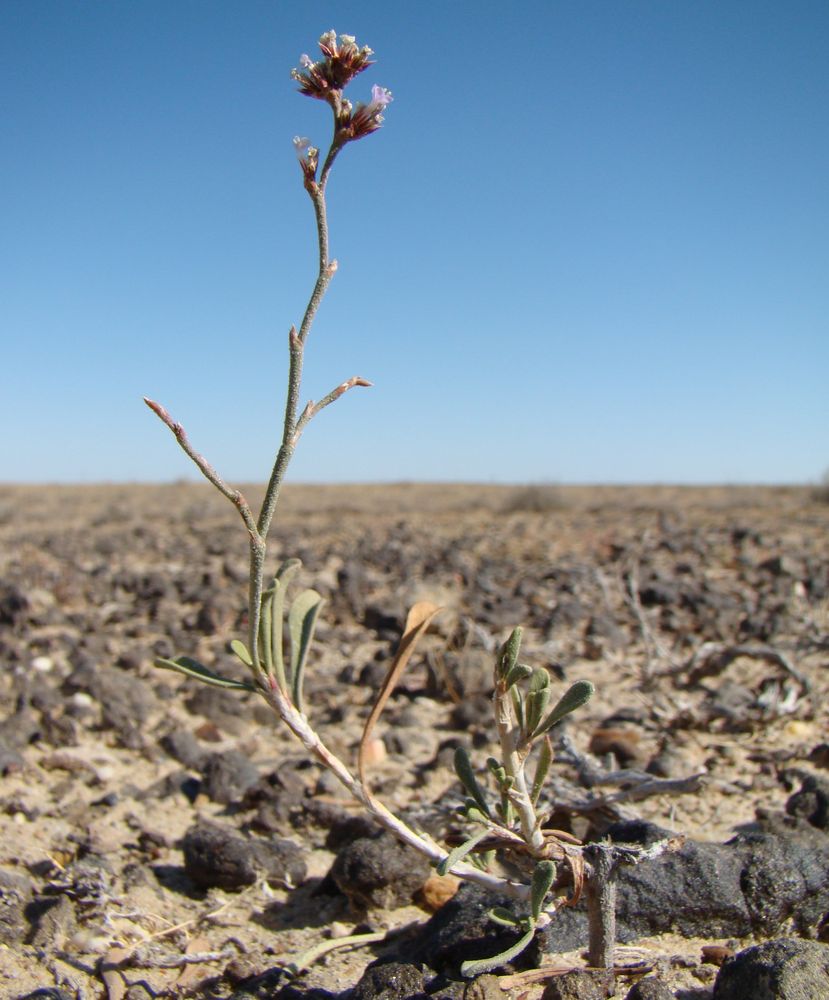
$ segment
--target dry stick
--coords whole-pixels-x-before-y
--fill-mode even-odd
[[[586,880],[585,893],[587,904],[588,928],[588,962],[591,966],[610,969],[613,967],[616,935],[616,904],[615,861],[612,847],[599,844],[590,844],[585,846],[584,853],[590,860],[590,877]]]

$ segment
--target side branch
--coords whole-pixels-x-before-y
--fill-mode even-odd
[[[251,509],[242,493],[226,484],[209,462],[193,448],[182,425],[174,420],[166,409],[160,404],[144,396],[144,402],[172,432],[183,450],[199,469],[208,481],[237,508],[252,540],[258,540],[259,534]]]
[[[292,440],[292,444],[296,446],[299,438],[309,421],[323,409],[338,399],[350,389],[358,386],[363,387],[372,387],[373,383],[359,376],[354,376],[339,385],[318,402],[309,401],[304,408],[297,421]]]

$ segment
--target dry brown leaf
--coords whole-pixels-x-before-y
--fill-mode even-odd
[[[360,743],[358,758],[358,767],[360,779],[364,787],[368,788],[366,772],[367,756],[367,748],[371,734],[385,706],[414,651],[417,643],[441,608],[429,601],[422,601],[413,605],[408,614],[403,635],[394,659],[382,685],[376,701],[366,722]]]

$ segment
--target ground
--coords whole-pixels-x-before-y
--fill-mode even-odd
[[[325,878],[336,853],[325,818],[360,812],[255,696],[211,688],[154,666],[154,658],[186,654],[239,679],[245,674],[227,644],[244,635],[247,562],[246,531],[232,505],[205,485],[183,483],[163,486],[0,487],[0,877],[0,902],[0,998],[58,984],[83,998],[154,996],[228,997],[247,976],[286,964],[325,940],[428,920],[422,895],[392,909],[358,912]],[[495,733],[487,711],[493,651],[515,625],[524,625],[523,660],[550,668],[556,690],[581,677],[594,681],[597,696],[570,721],[567,733],[578,753],[594,752],[603,768],[622,766],[676,780],[701,774],[696,791],[619,804],[621,814],[642,816],[697,840],[723,842],[761,810],[782,811],[792,791],[791,773],[825,775],[829,671],[829,506],[797,488],[591,488],[397,484],[389,486],[289,487],[273,531],[270,559],[301,558],[301,582],[326,598],[307,672],[308,716],[331,748],[352,766],[361,730],[412,603],[427,598],[443,607],[379,722],[371,781],[382,800],[441,833],[457,832],[458,785],[451,768],[451,750],[461,741],[483,762]],[[301,847],[307,874],[299,887],[261,878],[244,888],[199,888],[184,870],[181,837],[201,819],[255,838],[289,838]],[[702,945],[748,943],[664,935],[621,948],[618,962],[655,961],[681,996],[706,998],[716,969],[699,958]],[[342,992],[379,953],[376,945],[331,952],[311,965],[302,985]],[[255,766],[254,777],[282,776],[281,807],[241,772],[209,780],[204,759],[235,750]],[[579,788],[573,765],[555,763],[552,787],[565,798]],[[583,962],[578,951],[546,959],[553,965]],[[573,830],[587,833],[587,820],[574,814]],[[581,791],[582,796],[610,795],[606,788]]]

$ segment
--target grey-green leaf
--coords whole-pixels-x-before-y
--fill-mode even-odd
[[[253,691],[257,690],[253,684],[224,678],[190,657],[181,656],[174,659],[158,658],[154,661],[156,666],[161,668],[175,671],[197,679],[203,682],[214,686],[238,690]]]
[[[510,911],[500,906],[497,906],[488,911],[488,918],[494,922],[503,926],[522,927],[522,920]]]
[[[531,927],[514,945],[500,954],[487,959],[466,962],[461,965],[461,973],[463,977],[470,978],[488,972],[505,964],[523,952],[531,942],[534,936],[535,928]]]
[[[238,639],[232,639],[229,644],[231,650],[240,660],[246,667],[253,668],[253,663],[252,658],[244,642]]]
[[[464,787],[483,813],[489,816],[490,810],[483,791],[476,778],[468,751],[464,747],[458,746],[455,751],[454,758],[454,765],[457,775]]]
[[[531,800],[534,807],[537,805],[544,783],[549,772],[553,757],[552,748],[549,737],[545,737],[541,746],[535,771],[531,791]]]
[[[506,687],[510,688],[515,684],[532,676],[533,671],[531,667],[522,663],[516,663],[509,672],[506,677],[505,682]]]
[[[546,896],[555,878],[556,872],[556,865],[551,860],[542,860],[537,863],[532,876],[531,889],[531,911],[534,922],[538,920]]]
[[[317,620],[323,602],[322,595],[311,589],[301,592],[291,606],[289,614],[289,628],[291,643],[291,668],[293,701],[300,710],[304,712],[303,693],[304,671]]]
[[[498,676],[502,681],[507,677],[516,663],[520,648],[522,637],[522,631],[521,627],[516,627],[502,647],[499,655],[498,664]]]
[[[293,677],[287,677],[283,652],[283,633],[285,598],[287,589],[292,579],[302,565],[300,560],[293,558],[285,561],[277,572],[273,580],[269,599],[271,603],[271,633],[272,653],[274,666],[280,686],[286,691],[293,686]]]
[[[580,680],[573,684],[557,703],[541,725],[534,731],[533,735],[537,736],[547,731],[568,714],[582,706],[591,698],[595,691],[595,687],[590,681]]]
[[[463,843],[454,849],[436,865],[436,870],[439,876],[443,876],[447,874],[455,864],[459,862],[475,848],[479,842],[486,838],[489,834],[489,829],[485,829],[477,832]]]

